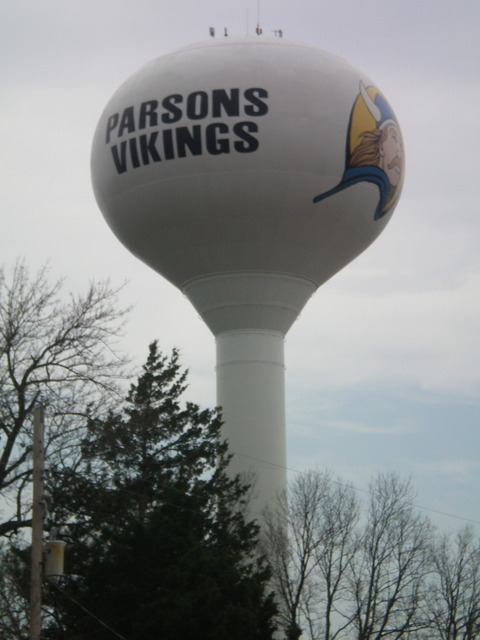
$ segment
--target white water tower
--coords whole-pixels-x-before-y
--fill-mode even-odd
[[[186,295],[214,334],[217,348],[217,403],[224,408],[224,433],[234,454],[231,471],[255,473],[256,497],[251,510],[255,517],[286,481],[284,366],[284,337],[314,291],[370,245],[386,226],[400,194],[404,170],[401,134],[393,110],[371,80],[338,57],[306,45],[273,38],[246,37],[215,40],[189,46],[150,62],[125,82],[113,96],[100,119],[93,142],[92,175],[95,197],[111,229],[130,251],[180,289]]]

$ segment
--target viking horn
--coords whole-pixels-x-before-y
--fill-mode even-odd
[[[363,98],[369,111],[377,123],[381,121],[381,111],[374,101],[370,96],[367,91],[365,86],[361,80],[360,82],[360,91]]]

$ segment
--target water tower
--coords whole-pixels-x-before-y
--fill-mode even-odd
[[[231,472],[254,472],[256,483],[252,514],[256,516],[277,491],[286,487],[284,364],[284,341],[286,333],[316,289],[369,246],[387,225],[399,196],[404,173],[402,140],[396,117],[382,94],[370,79],[338,57],[309,46],[274,38],[245,37],[214,40],[189,46],[150,62],[124,83],[113,96],[100,119],[93,142],[92,175],[96,200],[113,232],[130,251],[184,292],[215,336],[217,352],[217,403],[224,408],[224,433],[234,454]]]

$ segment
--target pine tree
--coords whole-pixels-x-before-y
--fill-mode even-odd
[[[81,465],[69,472],[50,470],[52,523],[59,527],[69,543],[67,571],[70,576],[61,586],[50,586],[49,602],[53,615],[44,634],[46,638],[76,640],[91,637],[101,640],[120,636],[128,640],[162,639],[265,640],[272,637],[273,598],[267,592],[269,573],[257,550],[258,527],[244,518],[244,506],[248,488],[226,474],[228,459],[226,444],[220,440],[221,416],[217,410],[201,410],[196,404],[180,402],[185,389],[187,372],[182,370],[176,349],[169,357],[162,355],[153,342],[141,375],[131,388],[120,412],[109,412],[106,418],[92,416],[89,421]]]

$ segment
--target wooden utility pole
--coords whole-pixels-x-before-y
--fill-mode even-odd
[[[44,468],[44,411],[42,405],[36,405],[33,414],[33,424],[34,428],[33,441],[33,502],[32,525],[31,568],[30,613],[30,640],[41,640],[41,606],[42,584],[43,542],[44,498],[43,476]]]

